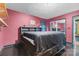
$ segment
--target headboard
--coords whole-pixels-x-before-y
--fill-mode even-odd
[[[42,31],[42,28],[40,27],[30,27],[22,26],[24,27],[19,27],[18,32],[18,38],[20,38],[20,36],[24,33],[28,31],[31,32]]]
[[[30,32],[31,30],[33,32],[38,31],[42,31],[42,28],[38,27],[20,27],[19,29],[21,33],[21,34],[28,31]]]

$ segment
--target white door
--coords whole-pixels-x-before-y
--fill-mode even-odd
[[[74,18],[73,16],[73,38],[74,50],[74,56],[79,56],[79,16],[75,16]]]

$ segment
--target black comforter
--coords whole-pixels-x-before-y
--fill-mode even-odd
[[[64,47],[65,37],[64,33],[60,32],[25,32],[27,33],[23,33],[22,36],[24,38],[29,42],[32,44],[30,45],[32,45],[36,48],[36,52],[46,51],[47,50],[54,47],[56,48],[51,50],[55,51],[53,50],[57,50],[56,51],[54,54],[56,53]],[[26,44],[27,44],[27,43],[26,42]]]

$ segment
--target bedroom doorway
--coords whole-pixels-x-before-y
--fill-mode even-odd
[[[74,16],[73,19],[73,38],[74,50],[74,56],[79,56],[79,16]]]
[[[52,21],[50,23],[50,31],[52,31],[61,32],[65,34],[65,38],[66,38],[66,19],[65,18],[63,19]],[[66,41],[65,39],[64,43],[65,47],[66,45]]]
[[[65,35],[66,31],[66,23],[65,19],[59,19],[61,20],[57,20],[50,22],[50,31],[57,31],[55,32],[59,31],[64,33]]]

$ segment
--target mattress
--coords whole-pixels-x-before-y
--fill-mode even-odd
[[[31,44],[36,46],[36,51],[39,52],[44,51],[55,46],[56,46],[57,50],[60,50],[64,45],[65,40],[65,36],[64,33],[60,32],[49,31],[47,32],[26,32],[21,35],[25,38],[27,39],[25,40],[28,40]]]

